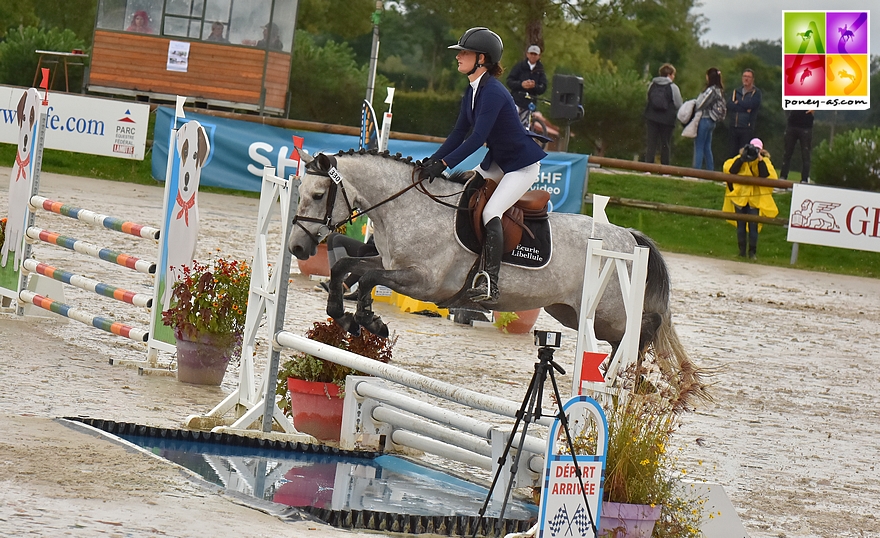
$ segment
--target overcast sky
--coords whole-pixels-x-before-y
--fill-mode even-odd
[[[869,15],[870,35],[870,52],[872,56],[880,54],[880,3],[875,0],[701,0],[703,5],[694,9],[708,20],[703,23],[709,29],[700,39],[705,42],[737,46],[752,39],[775,40],[781,38],[782,10],[820,11],[845,10],[869,10],[874,6],[874,11]]]

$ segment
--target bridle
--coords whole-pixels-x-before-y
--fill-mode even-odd
[[[293,219],[292,224],[299,226],[308,237],[318,244],[331,232],[337,229],[344,224],[351,223],[354,219],[371,211],[401,196],[414,188],[436,202],[454,209],[458,207],[441,200],[436,196],[428,192],[423,184],[426,178],[418,178],[420,168],[418,166],[413,169],[411,184],[387,198],[366,209],[361,210],[354,207],[351,203],[344,185],[343,178],[336,166],[336,159],[332,156],[327,156],[330,162],[330,167],[326,170],[318,167],[317,158],[308,163],[305,168],[307,174],[313,174],[331,178],[330,187],[327,194],[325,213],[323,218],[310,217],[297,214]],[[340,221],[334,223],[332,215],[336,200],[340,192],[346,204],[348,217]],[[303,222],[317,223],[321,226],[313,233],[304,227]]]

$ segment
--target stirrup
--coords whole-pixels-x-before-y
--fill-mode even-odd
[[[493,298],[491,294],[491,278],[487,271],[480,271],[474,276],[469,293],[469,298],[475,302],[482,302],[492,300]],[[478,282],[481,278],[485,279],[486,287],[485,292],[478,288]]]

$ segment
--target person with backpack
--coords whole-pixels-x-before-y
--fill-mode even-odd
[[[694,151],[693,168],[702,169],[705,161],[705,170],[714,170],[714,159],[712,151],[712,135],[717,123],[725,119],[727,107],[723,94],[723,87],[721,71],[713,67],[706,71],[706,86],[704,90],[697,98],[695,108],[701,115],[694,144]]]
[[[658,76],[653,79],[648,89],[647,96],[647,102],[644,113],[646,123],[647,137],[645,162],[653,163],[659,145],[661,164],[669,165],[672,133],[675,125],[677,111],[682,106],[682,99],[679,87],[674,82],[676,71],[673,65],[666,63],[660,67]]]

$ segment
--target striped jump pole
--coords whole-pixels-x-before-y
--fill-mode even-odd
[[[91,315],[81,310],[40,295],[28,290],[22,290],[19,294],[19,299],[23,302],[29,303],[35,306],[65,317],[76,320],[102,330],[140,342],[147,342],[149,337],[148,331],[136,328],[105,318]]]
[[[70,205],[48,199],[38,195],[33,195],[30,200],[30,204],[32,211],[39,209],[65,216],[91,224],[138,237],[149,239],[158,240],[160,235],[159,229],[135,223],[114,217],[104,215]]]
[[[26,271],[42,275],[78,288],[140,307],[150,308],[152,304],[152,296],[127,290],[104,283],[39,262],[33,259],[27,259],[21,264]]]
[[[132,256],[108,249],[99,247],[90,243],[32,226],[26,230],[27,237],[32,240],[41,241],[52,244],[122,266],[127,267],[141,273],[153,275],[156,271],[156,263],[143,260]]]

